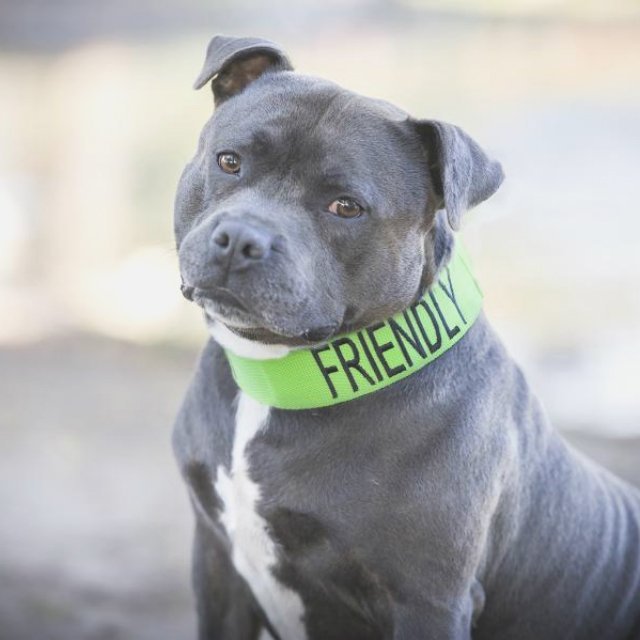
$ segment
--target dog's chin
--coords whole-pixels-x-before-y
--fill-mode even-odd
[[[205,299],[197,301],[204,311],[206,320],[220,322],[231,328],[238,329],[251,329],[257,326],[259,322],[255,315],[249,312],[245,309],[229,303],[218,300]]]
[[[315,322],[300,323],[291,318],[286,322],[272,323],[266,320],[263,316],[249,310],[243,301],[228,292],[218,293],[214,296],[196,295],[195,300],[204,310],[205,318],[209,327],[222,325],[231,332],[244,340],[269,345],[282,345],[290,347],[301,347],[326,341],[336,334],[342,324],[340,320],[333,321],[322,319]]]

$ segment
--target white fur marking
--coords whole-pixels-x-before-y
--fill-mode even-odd
[[[234,333],[222,323],[207,316],[207,324],[210,335],[225,349],[227,349],[239,356],[259,360],[280,358],[286,355],[290,352],[290,348],[284,345],[274,344],[266,344],[241,337]]]
[[[215,488],[224,502],[224,510],[221,514],[220,519],[232,543],[232,560],[239,573],[243,576],[277,632],[285,640],[305,640],[307,636],[303,622],[304,607],[299,595],[276,580],[271,571],[277,562],[275,545],[268,535],[266,521],[257,513],[256,506],[260,498],[260,487],[250,478],[248,458],[245,454],[246,447],[267,420],[270,408],[240,391],[236,416],[236,423],[230,473],[219,465]]]

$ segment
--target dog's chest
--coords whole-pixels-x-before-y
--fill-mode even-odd
[[[257,511],[257,505],[260,498],[260,486],[252,480],[246,449],[248,445],[267,420],[270,408],[260,404],[240,391],[236,416],[235,431],[230,472],[220,465],[215,488],[225,505],[219,517],[232,544],[232,558],[235,568],[247,582],[256,598],[281,637],[293,640],[303,640],[307,637],[302,620],[304,609],[300,596],[275,578],[273,570],[277,563],[276,546],[269,534],[266,522]]]

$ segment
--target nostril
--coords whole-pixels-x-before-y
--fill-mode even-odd
[[[224,264],[227,269],[235,269],[239,270],[254,265],[268,257],[273,246],[273,235],[267,230],[239,220],[225,220],[212,231],[210,243],[211,259],[218,264]]]
[[[230,243],[230,237],[228,233],[224,231],[221,231],[214,236],[214,242],[222,248],[227,248]]]
[[[250,242],[246,242],[243,246],[241,251],[244,257],[251,259],[259,260],[264,257],[265,252],[264,247],[257,244]]]

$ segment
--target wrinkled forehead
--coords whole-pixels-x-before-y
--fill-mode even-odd
[[[287,164],[304,161],[307,166],[313,164],[316,170],[331,171],[332,164],[348,161],[356,168],[360,163],[369,167],[387,154],[406,149],[408,140],[407,114],[390,104],[355,94],[327,81],[291,73],[264,76],[241,94],[219,106],[208,125],[207,143],[218,151],[227,149],[250,150],[252,154],[284,161],[286,156]]]

